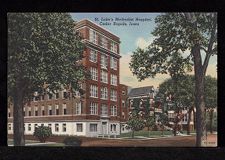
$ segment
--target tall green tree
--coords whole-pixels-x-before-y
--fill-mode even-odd
[[[81,41],[80,35],[74,29],[75,25],[70,15],[66,13],[8,13],[7,20],[8,18],[8,92],[8,96],[12,97],[14,110],[13,116],[14,130],[14,145],[24,145],[24,123],[23,110],[24,104],[32,98],[35,91],[38,91],[41,95],[48,91],[50,92],[69,85],[72,89],[72,93],[76,90],[80,90],[79,82],[83,80],[87,75],[85,69],[82,65],[81,61],[83,56],[82,52],[84,47]]]
[[[129,129],[131,129],[132,133],[131,137],[134,138],[134,132],[137,131],[141,130],[145,127],[145,123],[142,117],[140,117],[140,115],[135,111],[133,111],[129,117],[129,119],[128,119],[126,128]]]
[[[196,120],[197,124],[196,125],[197,134],[196,135],[196,146],[200,146],[204,145],[205,136],[204,133],[206,124],[205,123],[205,112],[204,89],[204,79],[210,58],[213,55],[217,54],[217,13],[167,13],[157,16],[155,19],[156,27],[152,33],[155,38],[153,42],[144,50],[139,48],[133,53],[130,65],[133,74],[137,75],[138,79],[142,80],[148,77],[154,78],[156,74],[164,74],[168,72],[168,61],[172,58],[170,57],[178,52],[182,53],[184,58],[181,64],[184,64],[190,61],[193,61],[195,78],[195,103],[197,115]],[[189,51],[189,54],[186,56],[185,52]]]

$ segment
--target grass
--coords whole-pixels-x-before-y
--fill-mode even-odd
[[[162,136],[162,132],[160,131],[150,131],[150,136],[149,136],[149,132],[147,131],[135,131],[134,134],[134,136],[139,136],[148,137],[160,137]],[[120,138],[125,137],[131,137],[132,133],[133,132],[128,132],[130,133],[121,133]],[[164,131],[164,136],[171,135],[173,135],[172,131]]]
[[[38,145],[33,145],[36,146],[48,146],[59,147],[66,146],[62,143],[58,143],[46,144],[45,143]],[[39,143],[41,143],[39,141],[31,140],[25,140],[25,144]],[[12,139],[8,139],[8,145],[13,145],[13,140]]]
[[[37,143],[41,143],[39,141],[31,140],[25,140],[25,144]],[[13,139],[8,139],[8,145],[13,145]]]

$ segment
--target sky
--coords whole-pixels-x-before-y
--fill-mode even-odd
[[[154,78],[148,78],[140,82],[138,80],[135,75],[132,74],[129,67],[129,63],[131,59],[132,52],[136,50],[137,46],[143,49],[149,45],[154,39],[151,33],[157,25],[154,22],[154,18],[161,13],[71,13],[72,17],[75,21],[79,21],[83,19],[88,19],[97,24],[101,26],[119,37],[121,42],[120,45],[120,55],[122,56],[120,60],[120,83],[125,84],[133,88],[147,86],[152,86],[152,85],[156,88],[161,83],[167,79],[170,78],[169,75],[163,75],[159,74]],[[217,64],[217,56],[213,56],[210,60],[206,75],[210,75],[217,78],[216,66]],[[126,23],[126,26],[123,24]],[[116,22],[116,24],[113,23]],[[187,53],[188,55],[188,50]]]

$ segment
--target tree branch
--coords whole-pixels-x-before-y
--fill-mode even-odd
[[[206,52],[206,56],[204,60],[203,67],[203,75],[205,75],[207,67],[208,67],[209,60],[211,55],[212,55],[213,50],[212,48],[215,41],[216,33],[216,17],[212,17],[214,18],[213,21],[213,26],[211,34],[209,41],[208,47]]]

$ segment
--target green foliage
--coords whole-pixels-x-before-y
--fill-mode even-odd
[[[213,112],[212,114],[214,115],[211,117],[210,118],[210,114],[211,113],[207,112],[206,119],[206,125],[207,131],[210,131],[212,128],[212,131],[217,131],[217,112]],[[212,121],[212,125],[211,123]]]
[[[153,128],[155,124],[155,120],[153,116],[148,116],[146,119],[145,126],[148,127],[152,127]]]
[[[162,113],[159,115],[159,121],[161,126],[165,126],[168,125],[169,122],[168,117],[166,114]]]
[[[14,97],[15,90],[20,89],[25,92],[24,95],[26,98],[31,97],[34,91],[43,92],[43,88],[44,84],[47,84],[50,91],[61,89],[62,86],[71,85],[73,89],[79,89],[79,85],[78,82],[84,79],[86,73],[84,68],[79,61],[82,59],[84,46],[81,42],[81,38],[74,28],[75,24],[71,17],[68,13],[9,13],[8,16],[8,95],[12,95]]]
[[[72,136],[74,137],[66,137],[63,142],[65,145],[70,146],[80,146],[82,142],[81,139],[78,138],[78,137]]]
[[[129,118],[127,122],[127,126],[126,127],[127,129],[131,129],[133,131],[137,131],[141,130],[145,127],[145,123],[143,119],[138,116],[139,115],[135,113],[137,112],[133,112],[131,116]]]
[[[157,26],[152,33],[154,37],[154,41],[145,49],[137,48],[133,53],[132,58],[130,64],[130,68],[133,74],[135,74],[139,80],[143,80],[146,78],[150,77],[154,78],[156,74],[165,74],[169,71],[172,76],[175,72],[184,73],[190,71],[193,64],[193,55],[189,52],[188,55],[183,53],[188,51],[191,51],[196,43],[200,46],[201,50],[205,51],[210,56],[217,54],[217,39],[215,38],[217,33],[217,15],[214,13],[194,13],[192,14],[194,18],[197,29],[192,23],[188,21],[185,13],[166,13],[156,17],[155,22]]]
[[[36,127],[34,132],[33,135],[34,136],[38,138],[40,142],[44,143],[48,137],[49,138],[51,135],[52,137],[52,132],[50,127],[44,126],[39,126],[37,127]]]
[[[217,107],[217,79],[210,76],[206,76],[205,79],[205,88],[204,86],[205,92],[205,104],[207,108],[213,108]]]
[[[195,88],[194,77],[193,75],[185,75],[178,81],[176,85],[177,91],[175,94],[175,88],[172,78],[168,79],[159,85],[159,93],[157,94],[163,94],[166,96],[172,95],[175,96],[175,100],[179,101],[182,105],[183,106],[188,107],[192,107],[194,104],[195,95],[194,97]],[[208,108],[213,108],[217,107],[217,79],[210,76],[206,76],[205,79],[205,91],[204,91],[206,106]],[[165,100],[164,103],[167,103]]]

